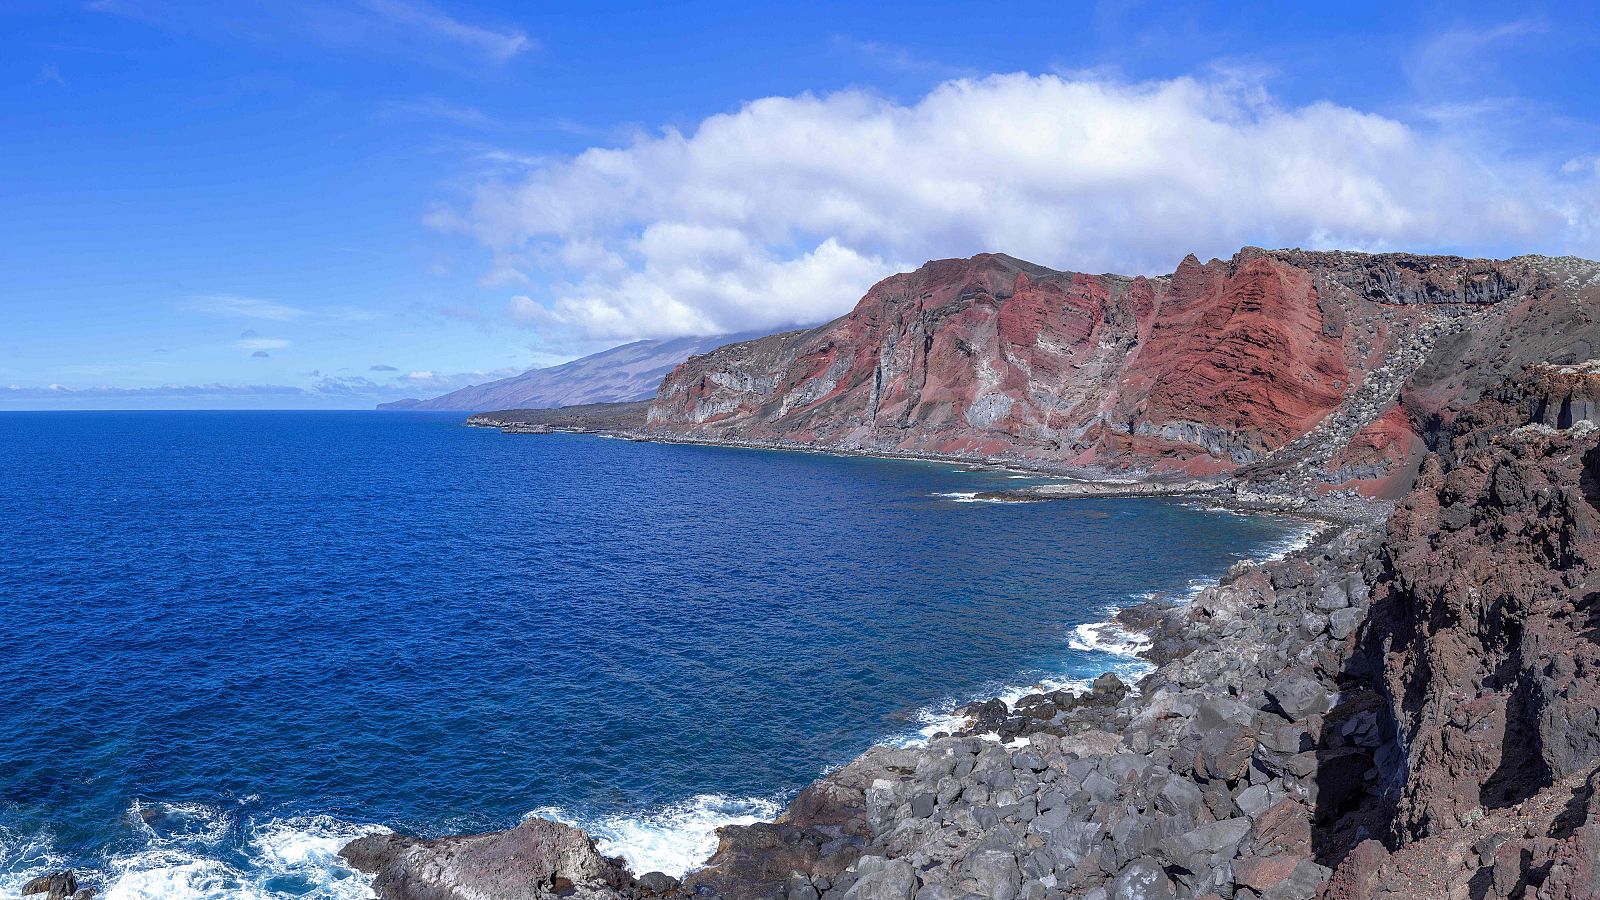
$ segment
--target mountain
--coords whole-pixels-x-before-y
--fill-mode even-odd
[[[934,262],[877,283],[848,315],[820,327],[731,344],[684,362],[667,376],[649,410],[647,431],[664,437],[1014,460],[1101,472],[1211,476],[1236,473],[1323,490],[1344,487],[1392,498],[1407,489],[1431,433],[1487,386],[1526,363],[1583,361],[1600,349],[1600,326],[1589,314],[1600,302],[1600,264],[1570,258],[1522,257],[1501,262],[1453,257],[1246,248],[1228,260],[1186,258],[1170,276],[1138,277],[1060,272],[997,253]]]
[[[378,409],[460,410],[468,411],[516,408],[551,408],[571,405],[651,399],[663,376],[691,356],[741,338],[740,334],[635,341],[552,367],[529,370],[516,376],[463,388],[433,399],[398,401],[379,405]]]

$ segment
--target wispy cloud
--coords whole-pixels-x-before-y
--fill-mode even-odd
[[[382,17],[395,26],[452,42],[481,54],[497,62],[503,62],[537,45],[520,29],[497,30],[464,22],[426,4],[401,0],[365,0],[363,5],[375,15]]]
[[[475,108],[451,103],[435,97],[425,97],[414,100],[384,104],[379,111],[381,118],[397,118],[438,120],[474,128],[487,128],[497,124],[490,116]]]
[[[221,318],[235,318],[286,321],[300,319],[307,315],[306,310],[271,300],[228,294],[216,294],[196,297],[185,303],[184,308],[190,311]]]
[[[242,337],[233,344],[240,349],[259,352],[277,349],[286,349],[291,346],[291,341],[283,339],[258,337]]]
[[[33,85],[40,86],[52,84],[61,87],[66,87],[66,82],[56,64],[44,64],[33,79]]]
[[[975,74],[972,70],[946,64],[937,60],[914,53],[905,47],[894,44],[839,35],[832,39],[834,49],[851,55],[883,70],[904,74],[931,76],[942,79]]]
[[[1495,46],[1522,39],[1544,32],[1548,26],[1540,20],[1527,18],[1513,21],[1482,25],[1461,25],[1435,33],[1406,56],[1404,68],[1414,89],[1421,95],[1447,93],[1457,88],[1491,78],[1499,65]]]
[[[375,364],[369,367],[369,371],[376,372],[395,372],[399,371],[397,367],[385,364]]]
[[[214,294],[194,297],[180,303],[180,309],[215,318],[281,322],[313,321],[328,322],[365,322],[383,318],[380,312],[352,306],[343,306],[320,309],[309,309],[287,304],[274,300],[231,294]]]
[[[219,5],[182,3],[169,0],[91,0],[85,7],[180,34],[255,41],[285,37],[351,53],[401,55],[433,63],[447,63],[449,55],[499,65],[536,48],[538,43],[517,27],[498,27],[466,21],[422,0],[243,0]]]

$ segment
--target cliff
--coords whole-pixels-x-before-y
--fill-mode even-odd
[[[649,410],[648,433],[662,437],[1013,460],[1083,471],[1209,476],[1229,474],[1323,490],[1347,486],[1370,495],[1397,496],[1405,490],[1436,421],[1521,363],[1585,359],[1600,343],[1600,329],[1587,313],[1600,296],[1600,268],[1591,262],[1525,257],[1505,261],[1247,248],[1226,261],[1186,258],[1172,275],[1151,278],[1059,272],[999,254],[933,262],[877,283],[848,315],[820,327],[730,345],[686,361],[665,378]]]
[[[1600,757],[1600,437],[1596,416],[1600,369],[1592,365],[1537,366],[1492,390],[1456,418],[1444,447],[1425,462],[1416,488],[1397,509],[1376,562],[1373,611],[1350,671],[1382,696],[1385,732],[1393,735],[1397,761],[1372,799],[1386,829],[1362,855],[1355,897],[1447,896],[1451,884],[1472,885],[1473,896],[1600,897],[1600,799],[1593,793]]]

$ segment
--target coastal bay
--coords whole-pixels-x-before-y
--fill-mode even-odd
[[[974,503],[976,493],[1038,481],[1025,473],[959,464],[636,443],[570,435],[527,438],[462,427],[458,416],[416,413],[27,414],[0,418],[7,450],[34,461],[4,494],[4,514],[20,528],[3,578],[12,619],[6,650],[32,663],[6,682],[11,723],[3,809],[5,889],[62,866],[113,896],[362,895],[367,889],[335,855],[344,843],[378,827],[431,836],[505,828],[531,812],[581,824],[635,867],[684,873],[716,848],[715,826],[768,819],[813,778],[876,744],[923,741],[961,703],[1046,682],[1065,687],[1114,668],[1130,679],[1146,665],[1108,634],[1080,631],[1148,592],[1183,598],[1242,560],[1296,540],[1300,524],[1157,500],[1058,505]],[[1162,553],[1148,560],[1125,552],[1129,537]]]

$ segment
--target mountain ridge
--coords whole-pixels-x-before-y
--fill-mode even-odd
[[[723,346],[684,362],[664,379],[641,431],[661,438],[802,445],[819,449],[974,457],[1067,466],[1100,473],[1221,478],[1242,475],[1394,498],[1405,491],[1432,422],[1520,364],[1587,357],[1600,348],[1600,328],[1584,310],[1600,299],[1600,265],[1585,260],[1528,256],[1503,259],[1246,248],[1227,260],[1186,257],[1170,275],[1147,277],[1058,272],[1001,254],[933,261],[875,284],[850,313],[821,326]]]
[[[690,356],[741,338],[740,333],[663,339],[645,339],[623,344],[554,366],[532,369],[517,375],[464,388],[425,400],[410,399],[380,404],[378,410],[450,410],[469,411],[510,408],[555,408],[564,406],[645,400],[653,397],[662,377]]]

